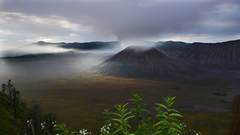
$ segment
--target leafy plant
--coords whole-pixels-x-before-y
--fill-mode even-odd
[[[118,104],[120,105],[115,105],[114,108],[114,112],[112,112],[110,113],[111,119],[110,119],[112,127],[112,129],[110,133],[110,134],[115,135],[128,135],[130,134],[130,130],[128,130],[132,127],[131,126],[129,123],[130,120],[134,118],[134,116],[132,112],[130,111],[129,110],[127,107],[128,104]]]
[[[175,102],[175,97],[168,97],[164,98],[164,104],[156,104],[156,122],[154,125],[154,134],[152,135],[181,135],[184,131],[184,124],[178,119],[181,118],[182,118],[182,116],[179,111],[178,111],[174,109],[173,110],[173,106]]]
[[[72,135],[72,132],[67,128],[65,124],[58,124],[54,126],[54,133],[58,135]]]
[[[135,129],[134,134],[139,135],[153,134],[152,133],[152,123],[151,118],[147,116],[148,111],[145,108],[146,104],[144,104],[143,99],[139,94],[133,94],[132,98],[130,99],[132,106],[130,109],[134,115],[135,117],[131,124],[133,124],[133,125]]]
[[[145,105],[143,102],[143,98],[138,94],[133,94],[132,98],[130,99],[132,106],[132,108],[130,109],[133,114],[135,115],[135,119],[138,121],[136,122],[140,122],[145,118],[144,115],[146,111],[146,109],[144,109]]]
[[[121,104],[115,105],[112,112],[106,109],[104,113],[105,119],[105,124],[100,130],[99,135],[189,135],[190,132],[185,131],[185,124],[181,120],[183,116],[176,110],[172,108],[175,102],[175,97],[168,97],[164,98],[164,104],[157,103],[155,108],[156,112],[154,119],[148,115],[146,109],[144,109],[144,105],[142,97],[136,94],[135,93],[130,100],[132,104],[132,107],[129,107],[127,103],[125,104]],[[92,133],[84,129],[77,131],[72,131],[67,128],[64,124],[57,124],[55,127],[55,133],[62,135],[89,135]],[[198,131],[194,133],[199,134]],[[136,120],[138,123],[136,124]]]

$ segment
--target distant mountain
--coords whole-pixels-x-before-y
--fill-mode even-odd
[[[101,65],[101,72],[109,74],[117,75],[122,76],[136,77],[157,78],[162,77],[160,78],[171,77],[180,77],[187,76],[189,73],[194,72],[192,67],[188,63],[180,62],[176,60],[170,58],[163,52],[159,49],[155,47],[146,49],[147,48],[137,47],[128,47],[123,50],[107,60]]]
[[[156,42],[155,44],[156,46],[161,47],[168,48],[168,47],[172,48],[173,46],[176,47],[180,47],[191,44],[189,43],[178,41],[167,41],[165,42]]]
[[[30,54],[15,56],[11,56],[3,57],[3,59],[26,59],[39,58],[51,56],[54,56],[56,54],[44,53],[42,54]]]
[[[170,58],[175,59],[180,61],[184,61],[192,64],[198,67],[212,69],[216,69],[214,68],[221,69],[227,69],[231,70],[236,69],[240,69],[240,40],[233,40],[235,41],[230,41],[218,43],[198,43],[200,42],[193,43],[173,42],[169,42],[157,44],[157,48],[160,49],[166,53]]]
[[[56,57],[69,56],[76,55],[78,54],[71,51],[69,52],[53,53],[47,53],[31,54],[20,55],[14,56],[7,56],[0,59],[11,60],[28,60],[33,59],[33,60],[45,58],[51,58]]]
[[[67,43],[63,42],[55,43],[40,41],[35,44],[42,45],[54,45],[62,48],[69,49],[86,50],[104,50],[115,49],[120,48],[120,43],[116,41],[108,42],[94,41],[96,42],[84,42],[80,43],[80,42]]]
[[[183,77],[191,77],[194,75],[201,76],[205,75],[209,76],[224,75],[230,76],[229,71],[231,72],[240,71],[240,40],[235,40],[233,41],[224,42],[218,43],[189,43],[169,41],[167,42],[157,42],[155,47],[148,48],[136,47],[128,47],[123,50],[110,58],[104,62],[101,66],[101,72],[106,74],[110,74],[124,76],[137,77],[160,78]]]
[[[86,50],[99,50],[114,49],[119,48],[120,46],[119,42],[101,42],[95,41],[97,42],[93,42],[77,43],[79,42],[71,43],[67,43],[63,45],[59,46],[61,47],[69,49],[73,49]]]

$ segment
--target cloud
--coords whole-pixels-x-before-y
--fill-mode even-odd
[[[20,0],[7,0],[2,3],[0,10],[6,13],[17,21],[16,25],[19,24],[25,28],[20,31],[25,31],[29,29],[33,30],[34,34],[42,36],[65,37],[63,36],[80,40],[85,39],[115,39],[115,35],[119,40],[146,39],[155,39],[163,37],[167,35],[181,35],[181,37],[192,35],[203,35],[211,37],[221,37],[224,35],[230,37],[233,35],[239,35],[240,31],[239,26],[240,17],[238,12],[240,11],[239,6],[240,3],[235,0],[158,0]],[[10,25],[6,28],[10,29]]]
[[[238,4],[228,3],[224,3],[226,4],[222,4],[215,7],[212,11],[205,14],[202,21],[198,22],[196,27],[198,32],[201,33],[216,35],[231,35],[233,36],[239,34],[240,32],[238,29],[240,26],[240,14],[237,13],[240,11],[240,5]]]
[[[78,41],[89,41],[89,40],[101,38],[101,36],[98,36],[98,33],[92,32],[92,28],[90,26],[84,25],[70,21],[63,17],[59,16],[52,15],[40,16],[17,12],[12,12],[0,11],[0,27],[1,25],[0,32],[0,45],[5,47],[8,46],[18,46],[18,44],[23,44],[35,42],[41,40],[47,40],[51,39],[51,42],[56,42],[65,41],[69,42]]]
[[[22,25],[31,25],[29,26],[36,25],[34,26],[39,27],[43,26],[47,28],[54,29],[54,28],[59,29],[63,29],[71,31],[78,31],[78,32],[82,31],[82,32],[91,30],[91,28],[86,26],[82,26],[81,24],[74,23],[67,20],[61,17],[55,16],[39,17],[41,16],[27,15],[22,13],[14,12],[0,12],[0,21],[1,25],[8,25],[15,24],[15,26]]]

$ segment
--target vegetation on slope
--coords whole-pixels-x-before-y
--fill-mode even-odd
[[[10,79],[6,84],[2,84],[2,90],[0,93],[0,135],[40,135],[42,134],[41,127],[41,122],[44,121],[48,122],[51,121],[55,121],[55,117],[52,115],[43,113],[40,108],[36,103],[32,103],[28,106],[22,101],[20,97],[20,93],[14,86],[14,85]],[[32,123],[30,124],[34,125],[34,127],[30,126],[29,125],[29,119]]]
[[[23,120],[26,115],[25,114],[26,108],[23,102],[20,102],[19,97],[19,92],[9,84],[12,82],[8,82],[8,85],[3,84],[2,87],[2,92],[0,92],[0,133],[2,135],[16,135],[21,134],[20,131],[22,129],[23,125]],[[12,90],[10,92],[9,90],[10,86]]]

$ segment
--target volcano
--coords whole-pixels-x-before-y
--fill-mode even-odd
[[[132,46],[126,48],[112,57],[105,61],[101,66],[102,72],[104,73],[116,75],[120,76],[135,77],[158,78],[181,77],[189,75],[189,73],[194,72],[192,66],[187,63],[178,61],[167,56],[162,50],[155,47],[149,48],[140,47],[136,46]]]
[[[235,41],[230,41],[218,43],[198,43],[200,42],[192,43],[176,42],[172,41],[164,42],[157,42],[155,46],[147,48],[148,47],[131,46],[126,48],[115,55],[106,60],[101,66],[101,71],[102,73],[120,76],[134,77],[159,78],[186,78],[194,76],[199,77],[205,76],[218,77],[237,77],[240,72],[240,40],[233,40]]]

